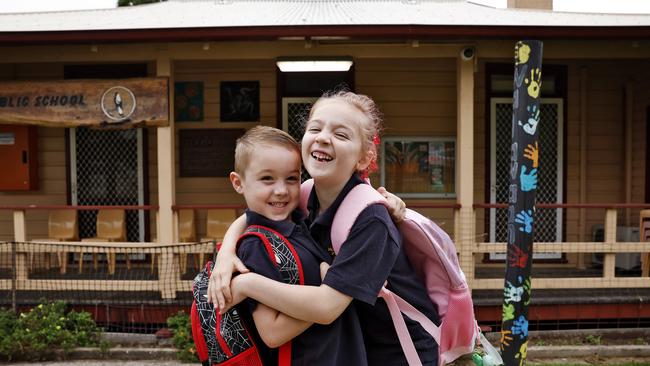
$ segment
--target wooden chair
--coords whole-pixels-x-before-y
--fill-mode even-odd
[[[34,242],[45,241],[78,241],[78,216],[76,210],[60,209],[62,210],[51,210],[48,219],[48,238],[42,239],[35,239]],[[61,274],[65,274],[67,271],[67,261],[68,253],[64,251],[57,252],[57,256]],[[49,265],[49,253],[47,253],[46,263]]]
[[[236,209],[209,209],[207,213],[206,228],[206,238],[201,238],[201,242],[210,241],[221,242],[227,230],[232,223],[238,216]],[[201,253],[199,256],[199,265],[203,265],[204,261],[205,253]]]
[[[639,237],[641,242],[645,242],[650,241],[650,210],[641,210],[639,214],[640,219],[639,230]],[[650,253],[641,253],[642,274],[640,275],[643,277],[649,276],[650,272]]]
[[[178,237],[180,242],[196,242],[196,215],[194,209],[180,209],[178,212]],[[185,273],[187,266],[187,254],[180,253],[179,256],[179,260],[181,273]],[[154,252],[151,257],[151,272],[153,273],[156,261],[156,255]],[[159,216],[156,211],[156,217],[157,229],[159,229]],[[152,240],[157,243],[157,237]]]
[[[81,240],[84,242],[101,242],[105,241],[110,242],[115,242],[126,241],[126,234],[125,211],[117,209],[106,209],[104,210],[99,210],[97,214],[96,225],[96,236],[91,238],[85,238]],[[116,254],[109,251],[107,254],[107,258],[109,274],[114,274],[115,270]],[[81,273],[83,269],[83,251],[80,255],[79,264],[79,272]],[[96,253],[93,253],[93,264],[95,271],[97,268],[97,258]],[[130,262],[127,254],[127,266],[130,266]]]

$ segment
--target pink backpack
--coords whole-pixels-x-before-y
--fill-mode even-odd
[[[399,230],[402,235],[404,251],[417,274],[424,283],[431,301],[436,305],[442,323],[438,327],[428,318],[400,297],[383,287],[378,296],[386,301],[403,350],[410,366],[421,366],[420,360],[401,313],[418,322],[435,340],[439,346],[439,359],[441,365],[449,363],[461,356],[473,352],[480,334],[483,346],[496,352],[481,334],[475,319],[472,300],[465,276],[459,264],[455,247],[449,236],[432,221],[413,210],[407,209],[405,220],[398,225]],[[368,184],[358,184],[346,196],[334,217],[331,232],[332,247],[337,254],[348,235],[357,217],[367,206],[377,203],[386,204],[386,199]],[[314,182],[310,179],[301,185],[301,207],[306,211],[307,201]]]

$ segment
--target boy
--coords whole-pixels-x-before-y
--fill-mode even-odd
[[[244,196],[248,209],[246,213],[247,225],[260,225],[271,229],[281,234],[292,244],[301,263],[304,275],[304,284],[318,286],[320,282],[320,262],[331,262],[331,258],[325,249],[313,242],[298,210],[300,190],[300,171],[301,167],[300,146],[292,137],[283,131],[265,126],[258,126],[251,129],[237,141],[235,156],[235,171],[229,175],[234,189]],[[270,348],[275,348],[292,339],[291,356],[292,365],[363,365],[367,363],[361,330],[356,313],[350,308],[345,310],[338,319],[328,325],[316,325],[292,318],[260,303],[249,300],[245,303],[252,312],[252,318],[262,341]],[[258,237],[246,237],[238,244],[237,255],[249,270],[277,281],[282,281],[281,275]],[[277,360],[277,351],[258,347],[265,365],[275,365]]]

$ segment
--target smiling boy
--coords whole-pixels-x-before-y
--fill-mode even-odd
[[[302,213],[297,209],[300,198],[300,176],[301,164],[300,145],[289,135],[283,131],[265,126],[258,126],[251,129],[237,141],[235,156],[235,171],[229,175],[234,189],[246,199],[246,225],[257,225],[266,227],[284,236],[294,249],[302,267],[305,285],[319,286],[321,282],[320,263],[332,260],[327,251],[313,241],[309,235],[309,230],[302,221]],[[252,319],[260,336],[253,334],[254,339],[261,340],[270,348],[258,347],[264,365],[276,365],[278,358],[276,348],[293,339],[291,349],[291,365],[363,365],[367,363],[361,330],[356,313],[351,308],[344,311],[338,319],[328,325],[320,325],[295,319],[253,300],[249,300],[245,303],[251,311],[240,312],[246,318],[246,313],[252,313]],[[237,255],[249,270],[274,280],[283,282],[279,271],[259,238],[250,236],[242,239],[237,247]]]

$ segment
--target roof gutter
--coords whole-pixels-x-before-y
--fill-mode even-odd
[[[237,27],[183,28],[65,31],[7,32],[0,32],[0,45],[73,44],[94,42],[99,43],[173,42],[216,41],[234,40],[241,41],[275,40],[280,37],[304,37],[335,36],[365,39],[416,39],[424,40],[497,39],[527,38],[550,39],[650,39],[650,26],[495,26],[441,25],[316,25],[314,26],[259,26]]]

